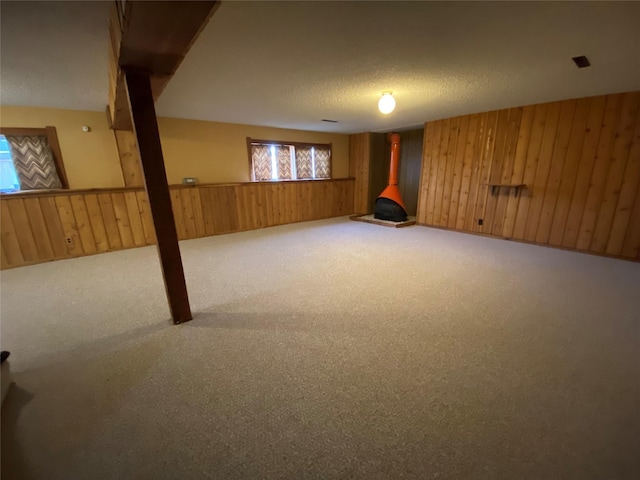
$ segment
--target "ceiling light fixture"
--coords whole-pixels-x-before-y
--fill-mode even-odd
[[[395,99],[393,97],[391,92],[384,92],[378,103],[378,108],[381,113],[385,114],[389,114],[395,109],[396,103]]]

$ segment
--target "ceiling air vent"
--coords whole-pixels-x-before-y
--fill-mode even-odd
[[[326,119],[322,119],[322,122],[334,123],[338,123],[338,121],[336,120]]]
[[[591,65],[589,61],[586,56],[578,56],[576,57],[572,57],[572,59],[578,68],[585,68],[590,66]]]

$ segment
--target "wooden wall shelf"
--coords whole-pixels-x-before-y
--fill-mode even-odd
[[[514,197],[517,197],[520,192],[522,188],[526,187],[526,184],[507,184],[487,183],[489,184],[484,184],[491,187],[491,191],[492,195],[495,195],[497,191],[501,188],[505,188],[514,189]]]

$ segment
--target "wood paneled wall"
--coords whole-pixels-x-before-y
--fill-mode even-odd
[[[155,234],[146,194],[143,189],[116,189],[106,190],[14,194],[0,197],[1,265],[3,269],[61,259],[154,244]],[[179,239],[187,239],[344,215],[353,214],[353,179],[334,179],[336,180],[188,186],[171,186],[172,203]]]
[[[534,105],[434,121],[425,124],[421,188],[418,209],[418,222],[422,224],[484,234],[595,253],[640,259],[640,91]],[[501,187],[493,194],[489,184],[526,184],[517,197],[513,188]]]
[[[400,132],[401,141],[400,146],[400,159],[398,181],[398,185],[409,216],[416,216],[421,170],[424,129],[416,129]],[[388,144],[386,151],[390,157],[390,144]]]
[[[369,174],[371,150],[371,133],[361,133],[359,134],[353,134],[349,136],[349,175],[355,179],[354,188],[354,213],[365,214],[369,213]]]
[[[374,212],[376,199],[388,184],[390,160],[390,144],[386,139],[387,133],[367,133],[353,134],[349,136],[350,152],[350,176],[355,178],[354,197],[354,209],[356,213],[365,214]],[[409,215],[416,215],[422,157],[423,128],[414,130],[401,132],[400,161],[398,184]]]
[[[371,133],[371,150],[369,172],[369,192],[368,209],[367,213],[374,213],[376,201],[382,191],[387,187],[389,178],[390,156],[390,144],[387,140],[387,133]]]

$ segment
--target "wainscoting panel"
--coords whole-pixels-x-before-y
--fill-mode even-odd
[[[1,269],[9,268],[55,260],[155,244],[155,233],[146,193],[141,187],[76,191],[28,192],[0,196]],[[221,185],[170,186],[172,203],[179,239],[188,239],[345,215],[353,214],[354,179],[337,179],[333,180],[252,183]]]

